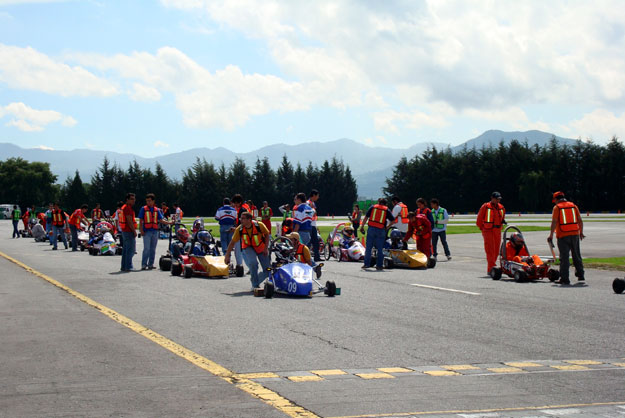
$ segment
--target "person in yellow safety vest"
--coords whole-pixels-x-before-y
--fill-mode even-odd
[[[384,198],[379,198],[377,204],[370,207],[366,214],[360,229],[361,233],[365,233],[364,224],[368,225],[366,240],[366,245],[363,269],[367,269],[370,265],[372,249],[375,246],[377,250],[377,255],[376,270],[383,270],[383,260],[384,258],[383,249],[386,238],[386,230],[387,224],[391,222],[395,219],[393,215],[386,205],[388,201]]]
[[[293,248],[294,254],[296,261],[312,266],[313,264],[309,248],[300,242],[300,235],[296,232],[292,232],[286,236],[290,241]]]
[[[399,197],[393,196],[391,200],[393,206],[392,213],[395,218],[392,225],[405,235],[408,229],[409,220],[408,219],[408,208],[404,203],[400,201]]]
[[[20,238],[20,234],[18,229],[19,221],[22,217],[20,208],[16,205],[14,205],[11,213],[11,217],[13,226],[13,234],[12,238]]]
[[[66,250],[68,247],[67,239],[65,233],[66,216],[64,212],[60,209],[58,202],[55,202],[53,211],[52,212],[52,234],[50,238],[53,244],[53,250],[57,250],[58,236],[60,235],[64,244]]]
[[[69,221],[69,225],[71,233],[72,239],[71,246],[72,244],[72,251],[78,251],[77,247],[78,245],[78,230],[83,231],[83,224],[88,225],[88,220],[85,214],[87,212],[88,206],[87,204],[83,204],[80,208],[75,210],[70,217]]]
[[[267,228],[271,236],[272,225],[271,224],[271,217],[273,216],[273,212],[267,201],[263,201],[263,205],[260,210],[261,218],[261,219],[263,223]]]
[[[103,212],[101,209],[100,203],[96,203],[95,207],[92,211],[91,218],[92,216],[92,225],[97,225],[103,218]]]
[[[265,225],[254,220],[252,214],[246,211],[241,214],[240,221],[240,225],[235,229],[231,240],[225,253],[224,262],[230,264],[230,254],[236,243],[240,241],[243,258],[249,269],[252,291],[256,288],[260,286],[267,276],[267,270],[271,265],[271,260],[269,254],[269,243],[270,235]],[[258,265],[260,262],[261,268],[260,274],[258,271]]]
[[[142,270],[154,269],[155,253],[159,235],[159,224],[169,224],[173,223],[164,219],[162,213],[155,205],[155,196],[152,192],[146,195],[146,205],[139,210],[138,216],[140,220],[140,231],[142,235],[144,247],[143,249],[141,267]]]
[[[483,236],[484,246],[487,262],[487,274],[492,275],[492,269],[496,266],[496,262],[499,252],[501,240],[501,226],[506,223],[505,218],[505,208],[500,202],[502,198],[501,194],[495,191],[491,195],[491,200],[482,205],[477,215],[476,224]]]
[[[437,198],[432,198],[430,202],[432,214],[434,220],[434,224],[432,230],[432,241],[433,257],[437,259],[437,249],[438,239],[440,238],[447,260],[451,260],[452,258],[446,238],[446,228],[449,220],[449,216],[447,210],[439,206],[439,202]]]
[[[358,204],[355,204],[352,213],[349,215],[349,219],[352,224],[354,231],[355,238],[359,237],[358,236],[358,229],[359,229],[362,216],[362,212]]]
[[[548,242],[552,243],[554,231],[556,235],[560,258],[560,279],[557,283],[565,285],[570,284],[569,273],[569,253],[571,253],[576,272],[575,274],[580,282],[585,282],[584,268],[580,248],[580,241],[584,239],[583,228],[583,222],[578,207],[573,203],[566,200],[564,192],[558,191],[553,194],[552,201],[555,205],[552,212],[552,220]]]

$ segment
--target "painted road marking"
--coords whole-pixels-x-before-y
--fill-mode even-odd
[[[330,376],[343,375],[347,375],[348,373],[342,370],[338,369],[331,369],[327,370],[311,370],[310,372],[314,374],[316,374],[320,376]]]
[[[423,373],[431,376],[459,376],[462,374],[453,371],[447,370],[432,370],[428,371],[424,371]]]
[[[113,310],[74,290],[54,279],[1,252],[0,256],[10,261],[36,276],[59,288],[89,306],[99,311],[111,319],[184,359],[235,386],[245,392],[273,407],[293,418],[318,418],[317,415],[296,404],[256,382],[237,374],[222,366],[198,354]]]
[[[488,370],[495,373],[516,373],[523,372],[524,370],[514,367],[502,367],[500,368],[490,368],[486,369]]]
[[[564,408],[574,408],[600,406],[612,406],[623,407],[623,401],[609,402],[586,403],[559,405],[553,405],[518,407],[469,410],[451,410],[429,411],[403,412],[372,414],[355,415],[328,417],[331,418],[373,418],[396,417],[406,417],[420,415],[436,415],[459,414],[482,414],[481,417],[485,414],[501,412],[528,411],[537,411],[544,412]]]
[[[290,376],[286,378],[294,382],[303,382],[320,381],[324,380],[322,377],[318,376],[314,375],[316,376]]]
[[[579,370],[591,370],[587,367],[576,365],[553,365],[549,367],[551,367],[560,370],[574,370],[572,371]]]
[[[481,368],[470,365],[443,365],[439,367],[454,371],[471,370],[481,370],[479,369]]]
[[[455,289],[446,288],[434,286],[418,284],[411,284],[411,286],[419,287],[424,288],[436,290],[445,291],[464,294],[477,296],[482,294],[478,293],[466,291]]]
[[[602,362],[591,360],[565,360],[566,364],[567,363],[578,365],[594,365],[603,364]]]
[[[522,368],[543,367],[543,365],[533,362],[505,362],[504,364],[508,366],[520,368]]]
[[[390,374],[386,373],[379,372],[381,373],[360,373],[354,374],[357,376],[367,380],[372,379],[392,379],[396,377]]]
[[[380,368],[376,369],[381,372],[388,373],[404,373],[413,372],[413,370],[411,369],[400,367],[388,367],[384,368]]]

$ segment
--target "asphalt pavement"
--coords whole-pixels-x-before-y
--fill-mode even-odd
[[[587,269],[586,283],[561,286],[545,281],[518,283],[506,278],[496,282],[487,277],[480,234],[449,236],[453,260],[442,260],[431,270],[362,271],[358,263],[325,262],[323,280],[334,280],[343,292],[334,298],[317,295],[311,298],[255,298],[250,292],[249,276],[225,279],[181,278],[159,271],[119,272],[120,257],[94,257],[82,252],[51,251],[49,245],[28,239],[10,239],[10,222],[0,222],[0,252],[98,303],[96,309],[5,258],[0,258],[0,330],[3,340],[0,350],[0,416],[219,416],[268,417],[310,413],[324,417],[439,416],[625,416],[625,295],[615,295],[610,288],[613,278],[624,273]],[[587,257],[623,256],[625,222],[586,223],[582,254]],[[195,360],[174,352],[164,344],[102,314],[105,306],[198,355]],[[531,251],[547,256],[546,232],[527,232],[525,236]],[[198,358],[210,360],[235,377],[226,379],[198,366]],[[280,412],[257,387],[292,402]],[[135,266],[140,265],[141,242],[139,238]],[[165,251],[166,241],[159,241],[157,255]],[[246,387],[240,383],[248,380],[257,386]]]

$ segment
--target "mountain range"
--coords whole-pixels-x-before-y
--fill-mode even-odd
[[[68,177],[73,177],[75,170],[79,171],[83,180],[88,182],[106,156],[112,163],[124,168],[136,160],[141,167],[153,168],[157,161],[171,178],[180,179],[184,171],[200,157],[219,166],[222,162],[228,167],[237,157],[244,160],[248,166],[253,166],[258,158],[262,159],[266,157],[273,168],[277,169],[284,154],[294,166],[299,163],[304,167],[310,162],[317,165],[335,157],[341,159],[349,166],[358,185],[359,195],[363,197],[376,197],[380,195],[386,178],[390,176],[396,163],[403,155],[410,159],[429,148],[445,149],[449,147],[453,151],[469,148],[496,145],[500,142],[508,143],[514,139],[531,144],[545,145],[555,135],[535,130],[524,132],[507,132],[495,130],[490,130],[455,147],[439,142],[422,142],[405,149],[399,149],[384,147],[371,147],[349,139],[340,139],[328,142],[309,142],[296,145],[274,144],[246,153],[236,153],[221,147],[213,149],[207,148],[196,148],[151,158],[147,158],[134,154],[85,149],[67,151],[32,148],[26,149],[10,143],[0,143],[0,160],[15,157],[20,157],[30,161],[50,162],[51,171],[58,176],[58,181],[62,182]],[[559,142],[573,144],[575,140],[566,138],[556,137]]]

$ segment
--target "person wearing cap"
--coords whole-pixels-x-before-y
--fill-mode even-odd
[[[492,269],[496,266],[496,262],[501,242],[501,230],[502,224],[505,224],[505,208],[500,202],[502,197],[500,193],[495,191],[491,195],[491,200],[483,204],[480,209],[477,216],[476,224],[481,231],[483,236],[485,250],[487,262],[487,274],[490,274]]]
[[[290,234],[286,235],[294,249],[294,255],[296,260],[301,263],[307,264],[311,266],[313,265],[309,248],[300,242],[300,237],[299,233],[295,232],[291,232]]]
[[[270,234],[264,224],[253,220],[253,215],[246,211],[241,213],[240,218],[240,224],[236,228],[224,256],[225,265],[230,263],[230,255],[236,243],[241,242],[241,250],[243,258],[249,269],[252,289],[258,288],[267,276],[267,270],[271,264],[271,260],[269,254],[269,246]],[[260,262],[261,268],[260,274],[258,271],[258,265]]]
[[[560,258],[560,280],[556,283],[563,284],[570,284],[569,273],[569,252],[571,254],[576,271],[575,275],[578,277],[578,281],[585,281],[583,262],[580,249],[580,240],[584,240],[583,227],[583,222],[578,207],[573,203],[566,200],[564,192],[558,191],[553,194],[552,201],[555,205],[552,212],[552,221],[548,241],[552,243],[554,231],[556,234],[557,242]]]

